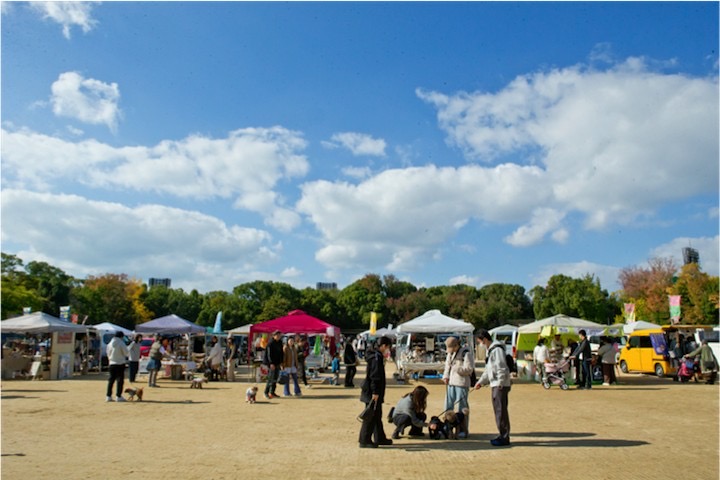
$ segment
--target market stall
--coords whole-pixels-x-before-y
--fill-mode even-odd
[[[171,360],[163,360],[162,364],[165,369],[165,376],[177,380],[185,378],[197,369],[197,364],[193,361],[191,353],[192,335],[205,335],[206,331],[205,328],[178,316],[174,314],[170,314],[135,326],[135,331],[139,333],[153,333],[159,335],[171,336],[173,335],[180,336],[179,341],[175,342],[173,350],[175,354],[175,358]],[[145,365],[141,362],[140,370],[144,371]]]
[[[43,312],[36,312],[30,314],[2,321],[0,327],[3,333],[15,333],[34,336],[34,344],[38,349],[33,351],[19,352],[20,356],[27,360],[31,360],[30,373],[33,378],[40,378],[54,380],[72,377],[74,359],[75,333],[87,333],[88,326],[73,324]],[[17,372],[10,372],[6,368],[15,368],[15,361],[6,363],[3,359],[2,374],[3,378],[12,377]],[[18,351],[8,353],[10,358],[17,358]]]
[[[459,337],[461,344],[468,345],[474,353],[473,325],[469,323],[444,315],[438,310],[431,310],[418,317],[398,325],[395,331],[397,338],[396,348],[397,376],[397,381],[405,381],[412,375],[422,376],[428,372],[433,372],[437,375],[444,370],[446,352],[444,341],[451,336]]]
[[[288,315],[264,322],[251,325],[248,338],[248,345],[254,345],[254,338],[259,335],[269,335],[276,330],[286,334],[324,335],[331,338],[331,342],[337,342],[341,333],[339,327],[326,322],[310,315],[300,310],[292,310]],[[317,365],[326,365],[326,359],[316,357],[325,355],[323,352],[317,353],[317,348],[310,356],[306,358],[306,367]],[[255,358],[253,361],[253,374],[257,375],[259,364],[261,359]],[[252,348],[249,348],[248,355],[252,355]],[[316,342],[320,340],[317,337]]]
[[[570,341],[579,341],[578,331],[582,329],[586,331],[588,337],[601,335],[622,336],[622,327],[614,326],[607,326],[586,320],[561,314],[557,314],[519,327],[517,341],[517,359],[518,377],[532,380],[535,376],[535,369],[532,359],[532,353],[540,337],[546,338],[549,342],[556,334],[560,334],[562,342],[565,348],[564,355],[570,355],[568,345]]]

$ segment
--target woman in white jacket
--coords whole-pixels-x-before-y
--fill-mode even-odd
[[[485,369],[475,386],[478,390],[481,386],[490,385],[492,393],[492,401],[496,423],[500,435],[489,442],[494,446],[510,446],[510,422],[508,410],[508,395],[511,388],[510,372],[505,359],[505,345],[497,341],[493,342],[491,336],[487,330],[481,329],[478,333],[478,337],[488,350]]]

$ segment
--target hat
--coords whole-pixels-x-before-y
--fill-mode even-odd
[[[279,335],[280,335],[283,333],[279,330],[275,330],[274,332],[273,330],[272,336]]]

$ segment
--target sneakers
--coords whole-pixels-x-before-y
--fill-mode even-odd
[[[264,398],[268,400],[272,399],[270,398],[272,397],[268,394],[264,394]]]
[[[113,401],[111,396],[107,396],[105,401],[107,402],[111,402]]]
[[[510,442],[509,439],[503,439],[498,437],[498,438],[493,439],[490,441],[491,445],[498,447],[501,446],[510,446]]]
[[[394,442],[390,439],[383,439],[385,440],[380,440],[378,443],[378,445],[392,445],[393,443]]]
[[[116,402],[126,402],[126,399],[124,397],[120,396],[119,395],[116,399]]]
[[[392,439],[396,439],[396,440],[400,438],[399,434],[397,433],[399,432],[394,432],[392,435]]]
[[[465,432],[461,432],[459,433],[458,434],[458,439],[465,439],[467,438],[467,434]]]
[[[608,383],[604,383],[601,385],[605,386],[609,386],[610,384]]]

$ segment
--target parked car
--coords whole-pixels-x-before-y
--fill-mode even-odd
[[[143,338],[140,343],[140,354],[141,358],[143,357],[147,357],[149,354],[150,349],[155,339],[151,338]]]

